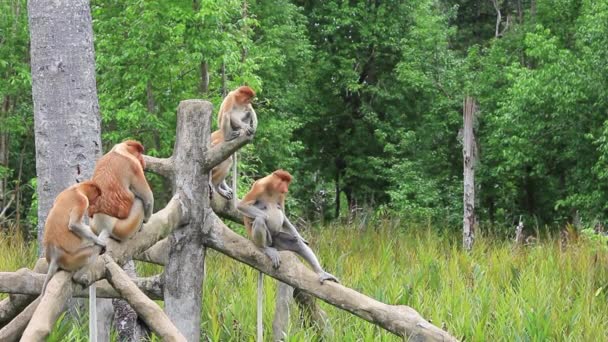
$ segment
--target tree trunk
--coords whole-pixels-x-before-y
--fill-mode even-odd
[[[211,211],[209,201],[208,172],[204,172],[201,168],[205,160],[205,155],[209,145],[212,110],[211,104],[205,101],[195,100],[181,101],[178,110],[178,125],[174,153],[175,164],[180,166],[175,169],[175,188],[180,197],[180,202],[187,203],[188,213],[192,215],[188,224],[173,231],[169,237],[170,245],[169,258],[165,268],[164,281],[165,312],[181,333],[185,336],[188,341],[199,341],[200,335],[201,308],[202,302],[202,282],[204,278],[204,262],[206,250],[202,238]]]
[[[101,155],[100,119],[95,76],[95,63],[92,24],[89,4],[88,0],[29,0],[28,5],[28,13],[31,42],[31,68],[35,126],[36,168],[38,180],[38,239],[41,241],[47,215],[57,194],[68,186],[91,177],[96,159]]]
[[[137,342],[149,338],[149,330],[146,325],[142,321],[138,319],[138,316],[134,309],[130,306],[126,300],[122,299],[112,299],[114,317],[114,325],[118,333],[120,341]],[[132,260],[124,264],[123,268],[130,277],[134,279],[137,277],[134,261]],[[105,341],[100,339],[99,339],[101,341]]]
[[[475,214],[475,188],[474,177],[476,158],[476,146],[473,128],[474,117],[476,112],[476,107],[475,100],[471,97],[465,97],[463,116],[464,122],[463,153],[464,167],[464,188],[463,205],[464,209],[463,224],[463,245],[466,250],[471,250],[474,242]]]

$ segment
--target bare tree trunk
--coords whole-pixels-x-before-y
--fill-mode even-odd
[[[0,164],[4,167],[8,168],[9,153],[9,149],[8,144],[9,143],[8,134],[4,124],[0,128]],[[0,204],[1,208],[4,208],[8,200],[8,193],[7,195],[8,187],[8,181],[6,176],[0,182]],[[8,113],[11,107],[10,96],[6,95],[3,100],[1,112],[0,112],[2,120],[4,120],[8,117]]]
[[[42,239],[46,217],[56,195],[65,188],[77,182],[91,177],[95,161],[101,152],[100,129],[100,119],[95,76],[95,63],[92,24],[89,4],[88,0],[29,0],[28,5],[28,13],[31,42],[31,63],[35,126],[36,168],[38,180],[38,240]]]
[[[200,64],[201,80],[200,78],[199,89],[200,93],[204,95],[208,92],[210,79],[209,78],[209,67],[207,61],[202,60]]]
[[[130,306],[126,300],[122,299],[113,299],[114,326],[118,332],[120,341],[137,342],[149,338],[149,330],[145,324],[139,319],[137,314],[134,309]],[[128,275],[134,280],[137,276],[134,262],[131,260],[124,264],[123,268]]]
[[[203,232],[210,229],[208,216],[212,213],[209,201],[208,172],[203,172],[201,166],[205,161],[209,143],[212,112],[212,105],[205,101],[195,100],[181,101],[178,110],[178,126],[174,152],[175,164],[181,166],[175,169],[175,183],[176,192],[189,209],[189,213],[193,213],[188,224],[173,231],[169,237],[170,245],[169,257],[165,268],[164,281],[165,312],[181,333],[191,342],[199,342],[202,298],[202,284],[204,277],[204,264],[206,249],[203,243]]]
[[[466,250],[471,250],[474,242],[475,216],[475,188],[474,177],[476,158],[476,145],[473,128],[474,118],[477,109],[474,98],[466,96],[464,103],[464,109],[463,113],[464,123],[463,151],[464,167],[464,192],[463,201],[464,205],[463,230],[463,245]]]

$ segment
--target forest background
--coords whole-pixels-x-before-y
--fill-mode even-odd
[[[523,0],[457,1],[286,1],[197,0],[189,1],[91,1],[93,18],[99,102],[101,107],[104,150],[128,137],[143,141],[149,155],[168,156],[174,148],[175,110],[180,100],[199,97],[212,101],[217,109],[224,93],[245,83],[257,90],[256,111],[261,122],[254,142],[239,153],[240,198],[252,181],[282,167],[295,175],[288,203],[290,214],[314,223],[365,216],[386,216],[439,223],[441,227],[460,229],[462,221],[462,112],[464,96],[473,96],[480,106],[475,125],[479,159],[476,171],[477,215],[484,230],[511,231],[521,216],[531,227],[559,227],[574,221],[589,226],[603,225],[608,216],[608,1],[527,1]],[[26,0],[0,1],[0,197],[2,227],[14,226],[31,236],[35,236],[37,214],[34,134]],[[171,195],[162,179],[151,176],[159,209]]]

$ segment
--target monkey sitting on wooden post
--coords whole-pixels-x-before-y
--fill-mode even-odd
[[[271,260],[274,268],[278,268],[280,264],[280,256],[278,252],[282,250],[293,251],[305,259],[319,276],[319,281],[323,284],[325,280],[339,282],[335,276],[323,270],[316,256],[304,238],[300,235],[295,227],[285,215],[285,199],[292,176],[286,171],[280,169],[267,176],[254,182],[251,189],[239,203],[237,209],[243,213],[245,227],[250,238]],[[257,341],[263,341],[262,330],[263,273],[260,271],[258,279],[257,324]]]
[[[223,142],[234,140],[242,134],[253,135],[257,126],[257,116],[252,106],[251,102],[255,95],[255,91],[251,88],[247,86],[242,86],[231,92],[224,98],[218,113],[218,123],[219,129],[211,134],[211,147]],[[210,180],[210,185],[213,190],[227,199],[232,199],[236,190],[236,173],[237,167],[236,154],[228,158],[212,169]],[[231,164],[233,167],[233,190],[228,186],[225,180],[228,174]]]

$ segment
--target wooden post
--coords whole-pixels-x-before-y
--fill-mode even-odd
[[[474,171],[477,156],[476,149],[476,143],[474,135],[473,125],[475,114],[477,110],[474,98],[467,96],[464,101],[463,119],[464,123],[463,150],[464,172],[464,188],[463,205],[464,209],[463,224],[463,243],[465,250],[471,250],[474,242],[475,214],[475,192]]]

